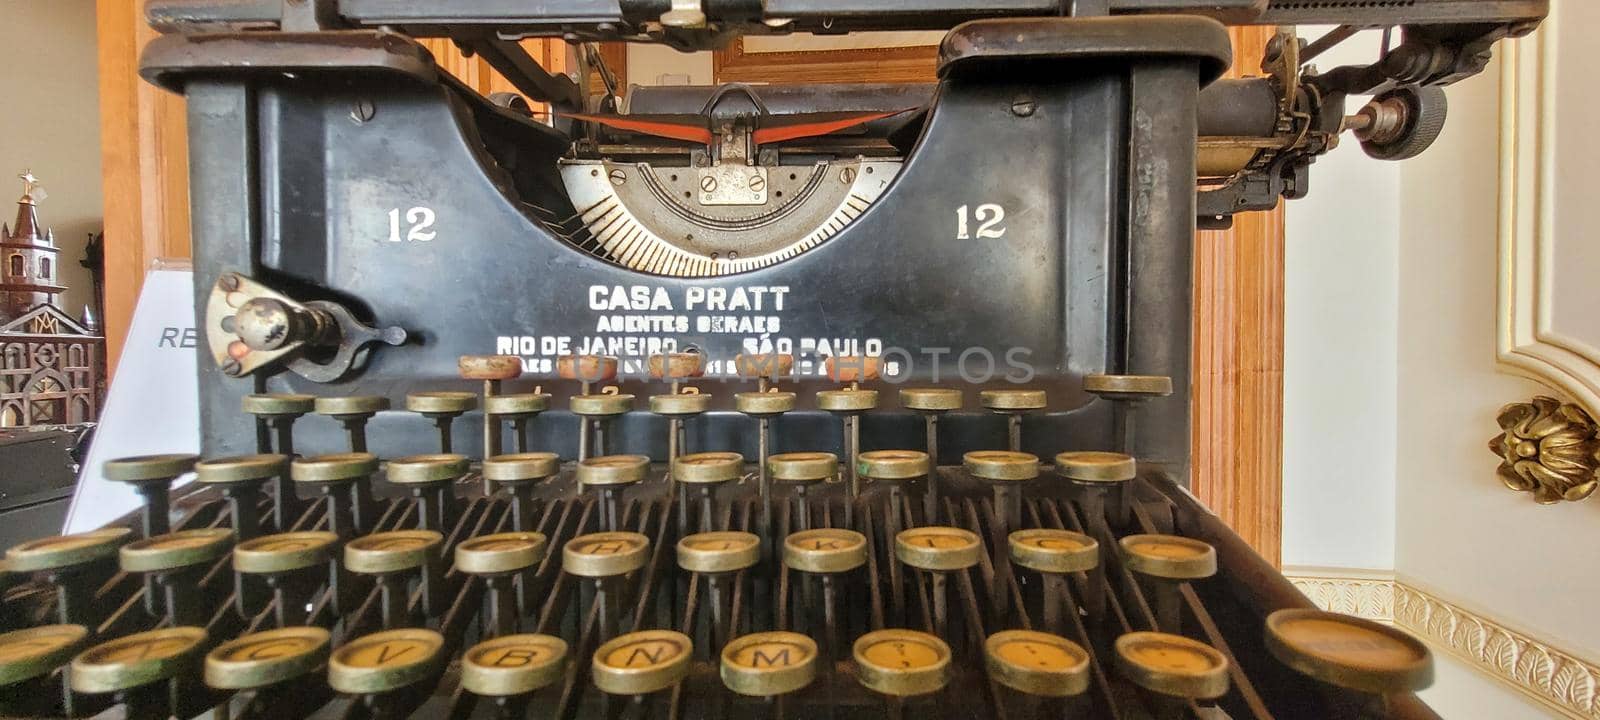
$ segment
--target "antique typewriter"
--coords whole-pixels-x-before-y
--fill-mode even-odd
[[[8,716],[430,718],[1435,718],[1412,694],[1432,679],[1428,648],[1385,625],[1320,612],[1186,491],[1193,230],[1306,193],[1308,165],[1348,132],[1378,159],[1409,158],[1435,139],[1445,119],[1442,86],[1482,70],[1494,41],[1530,31],[1547,12],[1546,0],[985,0],[152,0],[144,77],[187,96],[204,456],[132,457],[107,463],[105,476],[137,488],[144,507],[110,528],[29,542],[6,551],[0,611],[0,705]],[[616,88],[588,43],[620,40],[714,49],[740,34],[946,29],[937,84]],[[1338,26],[1311,43],[1282,30],[1266,49],[1265,77],[1218,81],[1232,55],[1225,24]],[[444,37],[493,64],[524,96],[483,98],[440,70],[416,39]],[[1373,64],[1313,72],[1310,62],[1360,28],[1396,29]],[[564,37],[603,90],[543,69],[517,40]],[[1355,116],[1344,114],[1347,94],[1375,95]]]

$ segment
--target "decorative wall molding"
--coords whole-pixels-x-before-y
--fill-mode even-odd
[[[1493,620],[1465,609],[1401,582],[1395,584],[1395,624],[1445,651],[1568,717],[1589,720],[1600,720],[1600,667],[1510,629]]]
[[[1502,42],[1500,135],[1499,232],[1499,268],[1497,358],[1503,370],[1541,382],[1569,396],[1592,415],[1600,416],[1600,340],[1588,322],[1587,310],[1599,301],[1592,282],[1596,256],[1580,247],[1591,240],[1582,236],[1586,210],[1573,203],[1562,204],[1564,216],[1558,216],[1558,196],[1564,191],[1558,176],[1557,157],[1569,168],[1585,168],[1597,158],[1586,133],[1569,144],[1559,142],[1564,136],[1558,129],[1557,99],[1578,91],[1589,82],[1588,69],[1580,65],[1565,84],[1557,74],[1560,3],[1552,3],[1548,20],[1532,36]],[[1589,117],[1565,102],[1565,122],[1587,125]]]
[[[1502,623],[1438,597],[1396,578],[1388,571],[1293,567],[1284,569],[1287,578],[1319,608],[1394,624],[1425,641],[1437,652],[1446,653],[1563,716],[1577,720],[1600,720],[1600,666],[1507,627]]]

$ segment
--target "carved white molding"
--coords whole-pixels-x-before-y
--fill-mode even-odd
[[[1600,666],[1520,633],[1487,616],[1470,611],[1409,584],[1394,579],[1391,572],[1294,567],[1284,569],[1286,577],[1319,608],[1393,624],[1421,638],[1436,650],[1450,655],[1564,717],[1580,720],[1600,720]]]
[[[1559,143],[1558,121],[1588,124],[1592,119],[1571,105],[1592,79],[1591,67],[1564,68],[1570,77],[1564,83],[1557,74],[1559,23],[1563,3],[1556,2],[1540,30],[1525,38],[1503,42],[1498,51],[1501,56],[1499,224],[1499,271],[1497,357],[1502,370],[1530,378],[1563,392],[1595,416],[1600,413],[1600,334],[1593,325],[1573,328],[1575,311],[1600,305],[1599,285],[1578,280],[1595,257],[1580,247],[1596,240],[1579,220],[1592,210],[1577,203],[1558,209],[1557,157],[1577,163],[1589,158],[1599,161],[1587,132],[1579,143]],[[1553,307],[1559,295],[1568,315],[1559,323]],[[1565,117],[1557,116],[1557,98],[1564,98]],[[1560,223],[1557,212],[1568,212],[1568,222]]]

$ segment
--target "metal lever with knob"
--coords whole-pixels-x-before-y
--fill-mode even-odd
[[[374,328],[359,321],[341,304],[325,301],[298,302],[238,273],[224,273],[212,290],[206,309],[207,342],[212,356],[225,374],[238,378],[277,363],[314,382],[333,382],[344,376],[356,364],[360,351],[378,341],[395,347],[407,341],[407,332],[399,327]],[[305,351],[315,349],[332,352],[326,359],[314,359]]]

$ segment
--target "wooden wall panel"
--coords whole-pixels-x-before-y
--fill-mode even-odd
[[[1284,222],[1281,204],[1276,211],[1238,215],[1232,230],[1198,232],[1195,247],[1195,279],[1192,383],[1192,491],[1271,563],[1278,565],[1281,555],[1282,475]],[[1236,52],[1233,76],[1255,74],[1273,28],[1249,27],[1233,30]]]

